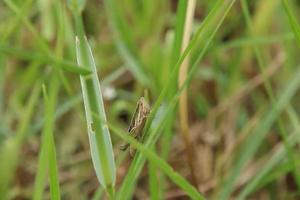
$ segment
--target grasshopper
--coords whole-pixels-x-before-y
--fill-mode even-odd
[[[144,97],[141,97],[138,102],[133,116],[130,123],[128,130],[128,133],[133,136],[136,140],[140,139],[142,133],[145,125],[145,123],[150,112],[150,107],[148,103],[145,99]],[[127,143],[120,146],[120,150],[124,151],[129,147],[130,147],[129,152],[130,150],[130,154],[133,158],[135,151],[132,147],[131,147],[129,143]]]

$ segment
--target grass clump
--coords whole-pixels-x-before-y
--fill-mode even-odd
[[[299,3],[294,0],[239,1],[233,0],[201,1],[162,1],[158,0],[146,1],[125,0],[122,4],[115,0],[94,1],[76,0],[61,1],[57,0],[19,1],[4,0],[0,5],[0,175],[0,199],[186,199],[299,199],[299,93],[300,81],[299,62],[300,26]],[[135,112],[135,106],[145,90],[148,97],[151,111],[139,138],[132,138],[126,131]],[[118,148],[126,141],[137,150],[133,158]],[[135,114],[138,123],[139,115]]]

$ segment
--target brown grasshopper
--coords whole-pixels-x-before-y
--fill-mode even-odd
[[[141,97],[138,102],[133,116],[130,123],[128,130],[128,133],[133,136],[136,140],[140,139],[145,123],[150,112],[150,107],[148,103],[145,99],[144,97]],[[120,146],[120,150],[124,151],[130,146],[129,152],[130,150],[130,154],[133,158],[135,152],[134,148],[131,147],[129,143],[127,143]]]

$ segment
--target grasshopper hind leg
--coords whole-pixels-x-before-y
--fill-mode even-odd
[[[120,146],[120,150],[122,151],[126,151],[129,147],[129,153],[131,157],[134,157],[136,150],[128,143],[126,144],[124,144]]]
[[[127,150],[130,145],[130,143],[126,143],[120,146],[120,150],[124,151]],[[129,135],[132,135],[133,131],[134,133],[135,128],[131,128],[133,129],[128,131]]]
[[[135,153],[136,153],[136,149],[130,145],[129,150],[130,156],[133,157],[134,157]],[[136,136],[135,139],[139,141],[140,137],[138,136]]]
[[[124,151],[127,150],[130,145],[131,144],[128,143],[124,144],[120,146],[120,150]]]
[[[136,150],[136,149],[131,146],[129,147],[129,151],[131,158],[133,158],[135,154]]]

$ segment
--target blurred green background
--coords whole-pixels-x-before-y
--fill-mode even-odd
[[[158,129],[147,131],[156,134],[153,147],[144,146],[161,159],[157,164],[153,156],[147,157],[143,150],[140,158],[147,158],[147,162],[135,169],[136,163],[127,153],[118,150],[123,141],[116,135],[111,133],[116,169],[116,180],[115,191],[118,199],[189,199],[186,190],[177,186],[190,182],[208,199],[300,199],[299,147],[300,133],[299,119],[300,55],[300,2],[295,0],[252,0],[196,1],[192,22],[190,49],[186,51],[189,58],[188,80],[186,87],[188,103],[186,109],[188,119],[189,137],[193,144],[193,162],[195,175],[191,174],[187,158],[186,144],[181,133],[177,102],[181,93],[178,86],[180,59],[183,59],[182,38],[186,13],[194,11],[188,10],[186,0],[153,0],[149,1],[135,0],[77,0],[83,10],[81,14],[85,32],[95,60],[108,122],[118,129],[126,131],[138,100],[147,90],[150,106],[166,105],[169,110],[159,122],[159,111],[154,111],[155,118],[148,125]],[[75,18],[67,4],[76,1],[52,0],[2,0],[0,7],[0,199],[75,199],[108,199],[97,179],[91,158],[79,75],[88,72],[77,64],[75,36],[77,32]],[[163,167],[162,162],[167,163],[184,179],[178,183],[166,175],[171,170]],[[49,157],[42,153],[43,135],[50,150]],[[56,181],[58,190],[56,198],[50,189]],[[197,185],[192,181],[197,178]]]

